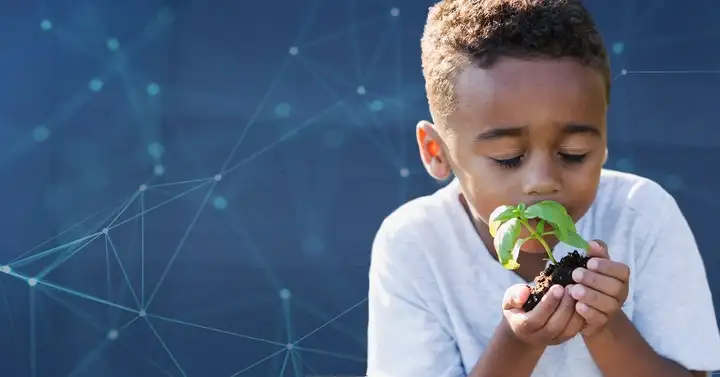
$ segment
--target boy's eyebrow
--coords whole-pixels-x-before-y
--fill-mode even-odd
[[[525,131],[525,127],[505,127],[501,128],[496,128],[484,131],[476,137],[476,141],[480,141],[495,140],[506,137],[517,137],[522,135]],[[594,126],[585,124],[567,124],[562,127],[562,133],[566,135],[584,133],[599,137],[602,136],[598,128]]]
[[[568,124],[563,126],[562,133],[567,135],[572,134],[579,134],[583,133],[590,134],[594,136],[600,137],[602,136],[600,130],[596,127],[591,125],[585,124]]]

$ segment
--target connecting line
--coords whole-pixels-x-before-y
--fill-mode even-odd
[[[172,255],[158,282],[149,297],[144,307],[145,311],[150,306],[163,283],[170,269],[174,263],[178,255],[181,250],[194,227],[208,200],[212,194],[218,180],[215,180],[209,189],[204,198],[196,213]]]
[[[297,345],[305,339],[322,329],[359,306],[367,302],[368,298],[364,298],[364,299],[334,317],[324,324],[313,330],[304,336],[295,341],[293,344]]]

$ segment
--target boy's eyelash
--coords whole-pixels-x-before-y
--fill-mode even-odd
[[[519,166],[524,155],[519,156],[507,159],[492,159],[497,165],[503,168],[511,169],[515,168]],[[559,153],[565,162],[575,164],[583,163],[588,154],[579,154],[581,155],[563,153]]]
[[[566,162],[571,163],[583,163],[588,154],[579,154],[581,155],[572,154],[560,153],[560,155]]]
[[[515,168],[519,166],[523,155],[521,155],[516,157],[507,159],[492,159],[499,167],[510,169]]]

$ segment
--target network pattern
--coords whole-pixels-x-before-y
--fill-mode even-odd
[[[130,0],[121,4],[74,3],[69,7],[36,0],[9,10],[15,17],[10,26],[27,33],[0,62],[14,94],[2,108],[0,166],[6,182],[5,207],[18,211],[2,222],[6,232],[0,257],[0,362],[10,377],[70,376],[279,376],[364,375],[367,277],[370,242],[382,218],[401,203],[437,189],[414,157],[412,134],[414,122],[428,116],[419,69],[418,38],[429,2],[374,0],[284,2],[280,4],[220,4],[213,10],[198,1],[170,2]],[[682,54],[663,55],[687,43],[706,43],[720,36],[695,27],[695,20],[713,16],[710,1],[673,25],[671,35],[657,35],[675,6],[659,2],[649,8],[639,1],[590,2],[609,41],[614,69],[609,168],[648,175],[676,194],[689,218],[718,207],[702,164],[720,163],[717,130],[709,129],[718,109],[704,102],[720,72],[712,69],[720,56],[700,54],[690,48]],[[710,245],[709,225],[692,221],[701,245]],[[716,295],[718,257],[704,254]]]

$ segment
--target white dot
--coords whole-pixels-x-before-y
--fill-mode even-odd
[[[280,292],[280,297],[284,300],[286,300],[290,298],[291,296],[291,292],[287,289],[281,289]]]
[[[113,340],[117,339],[118,337],[118,331],[114,329],[113,329],[109,331],[107,335],[108,339]]]
[[[147,314],[145,310],[143,309],[141,309],[138,313],[139,316],[141,317],[145,317]]]
[[[154,168],[154,174],[157,176],[161,176],[165,173],[165,169],[163,165],[156,165]]]
[[[400,173],[401,177],[408,177],[409,175],[409,170],[406,168],[402,168],[401,170],[400,168]]]
[[[104,228],[102,231],[102,233],[107,235],[109,232],[109,228]]]
[[[366,94],[366,88],[363,86],[359,86],[357,89],[357,93],[360,95],[362,95]]]
[[[0,272],[8,274],[12,271],[12,268],[9,266],[3,266],[1,267],[0,268]]]
[[[626,69],[622,69],[621,71],[621,75],[627,75],[628,71]]]
[[[289,51],[290,55],[297,55],[299,51],[298,48],[299,47],[293,46],[289,48]]]
[[[41,23],[41,29],[46,31],[51,29],[52,28],[52,24],[51,21],[47,20],[43,20]]]
[[[394,17],[400,16],[399,15],[400,11],[397,7],[393,7],[390,12],[390,14]]]
[[[294,346],[292,343],[288,343],[286,346],[286,347],[288,350],[292,350]]]
[[[148,185],[143,184],[141,185],[140,185],[138,190],[141,192],[146,191],[148,187],[146,186]]]
[[[27,282],[29,286],[33,287],[37,285],[37,279],[35,278],[29,278]]]
[[[222,176],[221,174],[217,174],[214,176],[214,180],[216,181],[220,181],[222,180]]]

